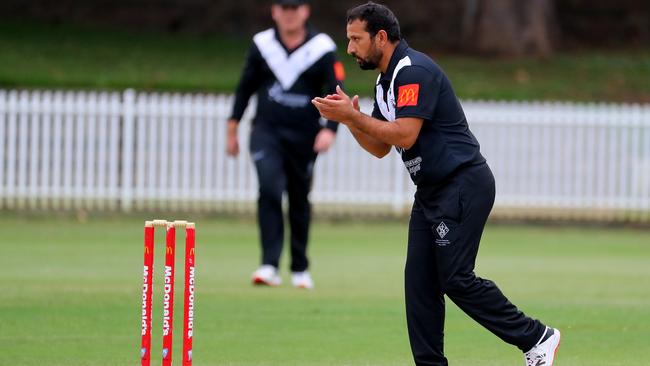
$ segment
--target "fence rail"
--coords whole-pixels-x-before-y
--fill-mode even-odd
[[[236,159],[225,156],[225,122],[231,107],[231,95],[191,95],[125,92],[117,93],[0,90],[0,208],[35,209],[150,210],[252,211],[257,193],[254,173],[246,148]],[[531,216],[571,214],[578,218],[589,218],[596,213],[611,217],[634,218],[650,222],[650,106],[601,104],[539,103],[517,103],[465,101],[463,105],[472,128],[497,179],[496,213]],[[385,159],[379,160],[362,151],[345,128],[341,128],[334,147],[318,159],[312,196],[316,208],[334,212],[407,213],[414,189],[397,154],[393,152]],[[240,138],[242,148],[248,146],[248,127],[253,109],[252,104],[244,117]],[[362,100],[362,109],[369,112],[371,100]]]

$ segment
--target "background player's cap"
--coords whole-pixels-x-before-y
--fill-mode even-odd
[[[305,0],[273,0],[274,5],[275,4],[284,5],[292,5],[297,6],[305,4],[307,4],[307,1]]]

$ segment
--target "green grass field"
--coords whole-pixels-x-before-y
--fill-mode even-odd
[[[197,290],[194,351],[196,365],[328,365],[412,365],[404,320],[402,287],[406,229],[405,222],[316,223],[312,235],[313,274],[318,288],[310,293],[284,285],[279,288],[253,288],[248,279],[257,262],[257,230],[252,221],[214,218],[197,220]],[[142,268],[142,217],[92,219],[84,223],[63,218],[25,218],[4,214],[0,218],[0,365],[138,365]],[[650,232],[641,230],[490,225],[485,233],[477,273],[496,281],[512,301],[532,316],[538,317],[564,331],[557,366],[639,365],[650,340]],[[487,332],[448,302],[446,351],[452,365],[522,365],[522,354]],[[159,290],[154,303],[154,364],[160,363],[160,311],[162,299]],[[182,296],[177,290],[176,341],[180,341]],[[157,263],[161,263],[162,232],[158,232]],[[179,361],[180,347],[174,348],[175,360]]]
[[[135,33],[118,30],[74,27],[69,25],[57,26],[3,22],[0,26],[0,88],[52,88],[120,90],[130,88],[145,90],[233,92],[240,75],[245,52],[251,41],[248,36],[192,35],[153,33]],[[542,100],[650,102],[650,48],[623,50],[590,50],[562,52],[547,60],[530,59],[512,60],[489,59],[433,52],[433,56],[449,75],[459,96],[468,99]],[[340,34],[332,35],[339,44],[340,58],[345,62],[347,73],[346,86],[351,93],[370,96],[376,77],[376,72],[362,72],[350,56],[345,55],[345,37],[343,26]],[[437,45],[418,45],[425,51]]]

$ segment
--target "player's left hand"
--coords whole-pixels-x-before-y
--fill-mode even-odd
[[[335,139],[335,132],[328,128],[322,128],[316,136],[313,148],[315,152],[320,153],[326,152],[330,148],[333,143]]]
[[[355,108],[355,104],[358,106],[358,96],[353,97],[356,103],[353,103],[353,101],[338,85],[336,89],[336,94],[326,96],[325,98],[317,97],[312,100],[312,104],[316,107],[323,118],[330,120],[336,121],[347,125],[359,108]]]

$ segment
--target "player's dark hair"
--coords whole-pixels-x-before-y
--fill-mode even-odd
[[[366,32],[367,30],[372,38],[381,30],[386,31],[389,41],[394,42],[401,40],[401,35],[399,23],[393,12],[388,8],[386,6],[369,1],[365,4],[363,4],[351,9],[347,13],[347,22],[348,24],[356,20],[365,21],[366,23]]]

